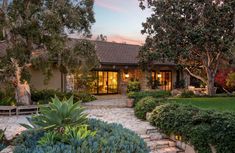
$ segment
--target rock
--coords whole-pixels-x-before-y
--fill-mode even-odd
[[[178,89],[174,89],[171,91],[171,95],[175,97],[181,95],[182,93],[182,91]]]

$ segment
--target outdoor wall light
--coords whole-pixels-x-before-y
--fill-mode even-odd
[[[124,75],[126,76],[124,77],[129,78],[129,74],[128,73]]]

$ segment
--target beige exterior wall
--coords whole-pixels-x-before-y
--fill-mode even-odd
[[[61,90],[61,74],[59,70],[58,69],[54,69],[52,73],[53,75],[48,82],[48,84],[44,84],[44,81],[45,77],[42,73],[41,71],[30,69],[31,77],[31,86],[34,88],[39,90],[44,89],[50,89]]]

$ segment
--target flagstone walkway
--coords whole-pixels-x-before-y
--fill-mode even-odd
[[[148,122],[137,119],[134,115],[134,110],[131,108],[125,108],[125,104],[127,99],[122,96],[118,98],[113,97],[113,99],[107,98],[109,99],[99,99],[93,102],[87,103],[84,106],[87,108],[85,112],[87,113],[90,118],[94,118],[99,119],[105,121],[109,123],[118,123],[123,125],[123,127],[127,128],[135,132],[144,139],[151,150],[151,153],[179,153],[183,151],[177,148],[175,142],[169,139],[163,134],[160,133],[155,127],[151,126]],[[17,134],[24,130],[26,130],[18,123],[27,123],[26,116],[22,116],[4,117],[0,116],[0,129],[6,129],[6,135],[7,139],[11,139]],[[6,153],[11,153],[10,151]]]

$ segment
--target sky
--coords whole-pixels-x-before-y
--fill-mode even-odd
[[[150,11],[148,10],[144,10],[144,11],[140,9],[138,0],[95,0],[94,8],[95,16],[96,21],[92,27],[92,31],[93,39],[98,38],[96,37],[100,34],[107,36],[107,41],[114,41],[120,43],[136,44],[140,45],[144,43],[145,39],[146,36],[142,35],[140,31],[142,30],[142,22],[144,22],[149,15],[150,17]]]
[[[142,26],[142,22],[145,22],[146,18],[150,16],[151,13],[150,10],[141,10],[139,6],[139,1],[137,0],[94,0],[95,2],[94,6],[94,10],[96,22],[92,25],[92,30],[91,30],[93,37],[91,38],[96,39],[99,34],[103,34],[103,35],[107,36],[107,41],[111,41],[110,42],[114,41],[120,43],[124,43],[141,45],[144,43],[146,36],[141,34]],[[75,35],[70,35],[70,37],[78,37],[77,34],[73,34]],[[1,4],[2,0],[0,0]]]

